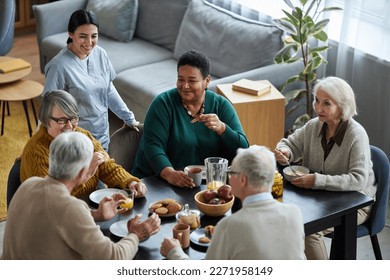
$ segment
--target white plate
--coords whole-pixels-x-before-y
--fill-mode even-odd
[[[114,194],[117,193],[121,193],[126,196],[128,196],[127,195],[126,191],[118,189],[112,188],[106,188],[108,189],[103,189],[97,190],[91,193],[89,197],[90,200],[98,204],[104,197],[110,197]]]
[[[203,236],[205,236],[206,230],[203,228],[201,228],[194,231],[190,234],[190,239],[194,244],[205,247],[208,247],[210,243],[203,243],[199,242],[199,238]]]
[[[125,220],[120,220],[122,221],[115,222],[115,223],[111,225],[109,229],[111,233],[118,237],[124,237],[128,235],[127,222],[129,221]]]
[[[191,165],[186,167],[185,166],[184,171],[187,175],[188,173],[188,171],[193,168],[201,168],[202,170],[202,180],[206,180],[206,173],[205,166],[203,165]]]

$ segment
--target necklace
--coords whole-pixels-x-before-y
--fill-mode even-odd
[[[201,106],[197,113],[194,115],[192,115],[191,111],[188,106],[189,105],[185,104],[182,100],[182,103],[187,112],[187,114],[193,118],[194,118],[204,113],[205,110],[204,101],[203,101]]]

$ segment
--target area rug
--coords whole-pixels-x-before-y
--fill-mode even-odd
[[[22,102],[9,102],[10,111],[10,115],[5,114],[4,129],[4,134],[0,138],[0,153],[1,157],[0,164],[0,221],[6,220],[7,216],[6,197],[8,174],[13,164],[16,157],[20,156],[25,145],[29,138],[27,123],[22,104]],[[35,120],[32,112],[30,100],[28,102],[28,106],[33,132],[36,130]],[[37,113],[39,110],[39,101],[35,101],[34,105]]]

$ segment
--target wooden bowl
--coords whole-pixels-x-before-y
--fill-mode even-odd
[[[232,208],[235,199],[234,195],[231,200],[223,204],[214,205],[214,204],[206,204],[203,198],[203,193],[207,191],[205,190],[197,193],[196,193],[194,197],[197,208],[204,214],[208,216],[214,216],[212,217],[222,216]]]

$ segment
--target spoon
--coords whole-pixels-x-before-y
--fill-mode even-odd
[[[278,150],[283,157],[286,163],[287,163],[291,170],[294,174],[296,176],[300,176],[293,168],[286,156],[279,150]]]

